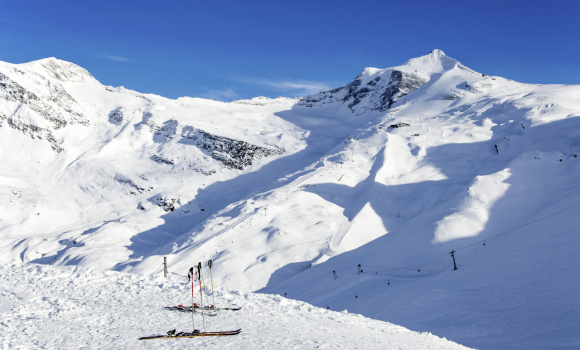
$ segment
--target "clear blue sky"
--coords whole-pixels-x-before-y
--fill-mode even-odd
[[[75,63],[89,70],[101,83],[174,98],[182,96],[207,97],[226,101],[257,96],[301,96],[313,91],[341,86],[351,81],[366,67],[384,68],[399,65],[411,58],[424,55],[437,48],[474,70],[523,82],[580,84],[580,0],[525,1],[515,0],[378,1],[302,0],[286,1],[166,0],[114,0],[0,0],[0,61],[21,63],[48,57],[54,57]]]

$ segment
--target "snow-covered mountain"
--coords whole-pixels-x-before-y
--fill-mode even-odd
[[[434,50],[430,55],[410,60],[404,65],[387,69],[367,68],[352,82],[343,87],[338,88],[312,96],[308,96],[300,104],[308,107],[321,106],[341,102],[346,103],[350,109],[358,114],[362,114],[368,111],[386,111],[400,98],[428,83],[434,74],[439,74],[443,71],[451,70],[456,68],[471,73],[475,73],[455,60],[447,56],[440,50]]]
[[[437,49],[429,54],[388,69],[367,68],[348,85],[301,99],[263,98],[225,103],[186,97],[175,100],[100,84],[84,68],[52,58],[19,65],[0,62],[0,246],[0,261],[86,266],[143,274],[161,274],[164,255],[175,278],[199,261],[214,260],[216,284],[245,291],[274,292],[335,310],[345,309],[480,348],[573,348],[580,345],[576,330],[580,325],[580,285],[573,277],[580,263],[577,253],[580,198],[578,183],[580,172],[580,85],[530,85],[475,72]]]

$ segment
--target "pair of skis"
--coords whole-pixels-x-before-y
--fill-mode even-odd
[[[203,307],[196,304],[193,305],[195,306],[183,306],[185,305],[170,306],[164,307],[164,309],[169,310],[184,312],[192,312],[192,309],[194,312],[203,311],[237,311],[241,309],[243,307],[216,307],[213,305],[207,306],[203,306]]]
[[[234,307],[218,308],[209,303],[209,299],[206,292],[207,306],[203,306],[202,280],[204,289],[205,289],[205,281],[203,277],[201,261],[199,262],[194,275],[194,266],[189,269],[188,277],[191,281],[192,293],[192,306],[186,306],[183,305],[163,307],[168,310],[175,310],[185,312],[191,312],[192,316],[192,320],[193,332],[178,332],[177,334],[175,329],[170,331],[165,335],[157,335],[138,338],[141,340],[157,339],[188,338],[210,336],[223,336],[236,335],[240,333],[241,329],[229,331],[205,332],[205,322],[204,311],[209,311],[208,316],[217,316],[217,311],[224,310],[236,311],[241,309],[241,307]],[[195,329],[194,317],[194,313],[201,310],[204,332]],[[194,276],[199,280],[201,305],[194,302]],[[212,260],[208,260],[208,264],[210,271],[212,290],[212,299],[215,303],[213,287]]]
[[[205,332],[201,332],[197,330],[193,332],[182,332],[176,333],[174,330],[167,332],[167,335],[159,335],[143,337],[139,338],[140,340],[159,339],[189,338],[211,336],[225,336],[236,335],[241,333],[241,329],[237,329],[239,330],[229,331]]]

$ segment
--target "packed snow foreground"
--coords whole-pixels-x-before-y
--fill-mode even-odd
[[[195,340],[210,344],[268,348],[307,347],[384,348],[392,340],[410,348],[438,347],[453,348],[455,344],[417,333],[404,339],[390,333],[390,324],[349,315],[354,313],[436,335],[470,347],[486,349],[572,349],[580,347],[580,284],[575,277],[580,266],[580,186],[580,85],[530,85],[475,72],[439,50],[388,69],[367,68],[346,86],[299,99],[261,98],[226,103],[186,97],[173,100],[98,83],[84,68],[52,58],[18,65],[0,62],[0,260],[3,264],[2,315],[17,315],[14,321],[0,323],[5,344],[14,345],[27,339],[17,328],[34,327],[35,317],[45,324],[42,348],[75,341],[60,333],[58,319],[94,326],[85,339],[90,346],[116,348],[105,335],[116,332],[115,341],[131,346],[136,338],[182,326],[186,332],[189,318],[160,309],[167,304],[186,303],[186,271],[199,262],[214,261],[214,280],[224,300],[245,305],[241,312],[210,318],[211,326],[243,328],[242,334],[225,339]],[[97,308],[101,318],[73,309],[81,304]],[[169,280],[162,280],[164,256],[168,259]],[[293,336],[315,328],[298,341]],[[79,266],[57,268],[35,264]],[[245,294],[257,291],[278,295]]]
[[[468,349],[462,346],[430,334],[413,332],[402,327],[352,314],[321,309],[302,302],[271,295],[245,294],[227,289],[216,290],[215,302],[243,305],[243,310],[204,317],[206,331],[243,328],[239,335],[229,337],[193,339],[138,340],[143,336],[165,332],[174,329],[191,332],[192,327],[190,314],[162,310],[162,306],[191,301],[191,292],[186,279],[172,281],[156,276],[147,276],[77,267],[57,267],[29,264],[25,265],[0,266],[1,324],[0,340],[4,349],[175,349],[202,347],[206,349],[297,349],[320,348],[365,349]],[[196,327],[203,330],[202,317],[196,313]]]

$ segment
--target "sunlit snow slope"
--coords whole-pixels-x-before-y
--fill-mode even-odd
[[[60,265],[69,264],[148,274],[161,274],[163,257],[167,255],[171,272],[182,274],[199,261],[214,260],[217,284],[241,290],[275,292],[336,310],[346,309],[422,331],[432,332],[469,346],[481,348],[574,348],[580,346],[580,285],[573,276],[580,265],[577,252],[580,205],[580,86],[524,84],[475,72],[436,49],[429,54],[388,69],[366,68],[351,84],[299,100],[258,98],[230,103],[188,98],[174,100],[101,85],[80,67],[53,58],[22,65],[0,63],[0,156],[3,162],[0,174],[0,238],[2,262],[21,261]],[[452,249],[459,270],[453,270]]]

